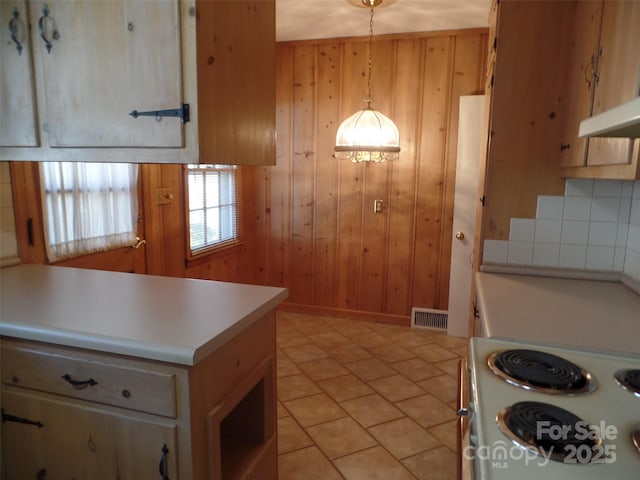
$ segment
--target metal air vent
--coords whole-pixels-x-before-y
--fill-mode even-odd
[[[448,311],[413,307],[411,311],[411,327],[435,329],[440,330],[447,330],[448,316]]]

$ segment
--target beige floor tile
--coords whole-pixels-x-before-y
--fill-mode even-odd
[[[304,371],[309,377],[315,381],[325,380],[326,379],[348,374],[350,372],[342,367],[338,362],[331,358],[320,358],[322,359],[313,360],[306,362],[299,363],[298,367]]]
[[[321,388],[336,401],[340,402],[374,393],[374,390],[355,376],[351,374],[342,376],[320,381],[317,383]]]
[[[442,446],[403,460],[402,463],[406,466],[421,480],[451,480],[456,478],[456,454],[446,447]]]
[[[345,401],[340,404],[344,410],[364,427],[367,428],[371,426],[383,423],[404,416],[402,412],[393,405],[378,394],[374,394]]]
[[[421,452],[441,445],[441,442],[422,427],[409,418],[404,417],[386,423],[369,428],[368,430],[383,446],[387,448],[395,458],[400,459],[414,455]]]
[[[468,357],[468,347],[458,347],[460,348],[456,348],[450,349],[459,356],[462,357]]]
[[[368,384],[389,401],[395,402],[418,396],[425,393],[423,389],[402,375],[396,374],[396,375],[369,381]]]
[[[289,358],[282,354],[283,355],[277,358],[277,377],[288,376],[303,373]]]
[[[325,394],[319,394],[285,402],[284,405],[293,417],[299,422],[301,426],[306,427],[346,416],[346,414],[338,404]]]
[[[302,344],[309,343],[308,337],[297,330],[297,329],[293,328],[292,329],[281,333],[277,333],[276,340],[277,345],[281,347],[289,347]]]
[[[396,406],[422,426],[426,428],[443,423],[447,421],[455,419],[455,410],[431,394],[426,394],[421,396],[395,403]]]
[[[313,342],[322,348],[326,348],[349,344],[352,342],[349,339],[340,333],[335,331],[325,333],[309,335],[308,338]]]
[[[407,329],[406,331],[390,336],[390,340],[395,344],[408,348],[426,344],[433,343],[433,337],[437,334],[429,330],[411,329]]]
[[[442,335],[434,338],[434,342],[443,347],[452,350],[458,348],[466,348],[469,343],[469,338],[465,337],[458,337],[454,336]]]
[[[422,380],[443,374],[443,370],[440,369],[420,358],[411,359],[393,363],[390,365],[391,367],[411,380],[416,381]]]
[[[376,358],[372,358],[346,364],[345,367],[347,368],[362,380],[367,381],[392,375],[396,373],[395,371]]]
[[[446,373],[454,377],[457,377],[458,366],[459,358],[455,358],[453,359],[434,363],[434,367],[435,366]]]
[[[288,347],[282,347],[283,351],[295,362],[298,363],[326,357],[328,356],[325,352],[316,345],[312,343],[308,343],[304,344]]]
[[[373,331],[369,327],[370,323],[362,321],[345,320],[339,324],[334,324],[333,329],[346,336],[354,335],[360,333],[369,332]]]
[[[422,358],[426,361],[432,363],[458,358],[456,354],[434,343],[435,344],[429,344],[412,348],[412,351],[418,356]]]
[[[378,333],[374,332],[366,332],[353,335],[349,337],[352,342],[362,347],[367,349],[379,346],[384,345],[390,344],[391,342],[388,338]]]
[[[278,480],[342,480],[341,476],[336,469],[331,463],[320,451],[317,447],[313,446],[278,456]]]
[[[454,420],[449,422],[429,428],[428,431],[431,434],[452,450],[457,452],[457,422],[458,421]]]
[[[372,358],[371,354],[357,345],[353,344],[348,344],[346,345],[327,348],[326,351],[332,358],[343,364],[365,359]]]
[[[280,454],[303,448],[314,444],[313,442],[305,432],[292,417],[284,417],[278,419],[278,454]]]
[[[277,396],[279,400],[283,402],[319,393],[321,393],[321,390],[310,378],[303,374],[277,378]]]
[[[307,432],[311,437],[315,443],[325,454],[328,458],[333,459],[375,446],[378,446],[376,440],[372,437],[350,417],[346,417],[341,419],[335,420],[310,427],[307,428]]]
[[[334,460],[334,463],[347,480],[415,480],[414,476],[398,461],[391,456],[388,452],[381,447],[375,447],[370,449],[356,453]]]
[[[427,379],[416,383],[421,387],[443,401],[446,402],[456,401],[457,395],[458,384],[457,379],[450,375],[446,374]]]
[[[277,403],[277,417],[280,418],[288,416],[290,416],[289,412],[286,409],[279,400]]]
[[[409,359],[416,357],[413,353],[407,349],[394,344],[390,344],[388,345],[384,345],[368,349],[370,350],[368,351],[374,355],[382,361],[386,363],[391,363]]]

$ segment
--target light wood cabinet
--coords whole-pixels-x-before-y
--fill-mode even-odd
[[[180,0],[96,2],[89,0],[11,0],[2,2],[2,25],[8,25],[6,18],[16,8],[25,10],[23,21],[31,26],[22,56],[11,55],[9,30],[2,31],[2,100],[0,114],[20,131],[31,129],[33,138],[16,140],[10,131],[0,137],[0,160],[11,160],[263,164],[275,164],[275,4],[273,0],[208,1]],[[17,82],[36,92],[35,108],[28,109],[28,101],[4,92]],[[34,66],[33,82],[14,65],[21,61],[30,65],[30,55]],[[169,110],[180,110],[185,103],[189,107],[189,119],[183,122],[178,116],[183,113],[157,113]]]
[[[640,94],[640,28],[640,3],[615,0],[606,0],[599,2],[576,2],[572,49],[569,61],[570,69],[567,88],[568,101],[566,110],[565,133],[562,146],[561,163],[567,176],[632,179],[640,177],[640,139],[616,138],[599,138],[579,139],[577,135],[580,120],[602,112],[632,99]]]
[[[36,122],[34,83],[31,52],[32,48],[32,40],[29,34],[29,21],[26,0],[17,0],[12,2],[6,1],[0,2],[0,26],[1,30],[0,57],[0,147],[35,147],[39,145]]]
[[[0,479],[114,478],[136,480],[153,478],[230,480],[249,478],[277,480],[275,374],[275,313],[270,311],[215,351],[193,366],[172,364],[38,342],[1,337],[0,352],[2,362],[0,399],[2,406]]]

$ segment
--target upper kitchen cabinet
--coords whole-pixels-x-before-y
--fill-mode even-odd
[[[577,135],[580,121],[633,99],[640,94],[640,6],[640,2],[606,0],[602,2],[575,2],[576,13],[573,34],[573,48],[569,62],[571,70],[568,78],[565,134],[562,145],[561,162],[564,176],[631,179],[640,178],[640,140],[624,138],[599,138],[579,139]],[[594,42],[594,31],[599,35]]]
[[[31,54],[32,49],[26,1],[1,1],[0,6],[0,27],[2,31],[0,47],[0,147],[8,146],[19,147],[28,146],[33,147],[39,145],[36,125],[35,100]]]
[[[274,164],[275,158],[275,1],[224,0],[220,1],[164,0],[145,2],[134,0],[99,1],[83,0],[36,0],[24,2],[2,1],[3,25],[7,25],[16,4],[28,11],[30,51],[25,48],[22,55],[32,53],[36,108],[31,110],[31,122],[36,124],[33,143],[9,142],[2,138],[0,160],[11,160],[257,164]],[[4,88],[14,82],[28,83],[27,77],[16,79],[17,69],[4,68],[11,32],[6,31],[2,43],[2,118],[16,124],[18,131],[24,131],[29,119],[24,111],[26,102],[16,99]]]

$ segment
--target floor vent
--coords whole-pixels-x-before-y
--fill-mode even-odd
[[[411,311],[411,326],[418,328],[425,328],[441,330],[446,330],[448,321],[448,311],[420,308],[413,307]]]

